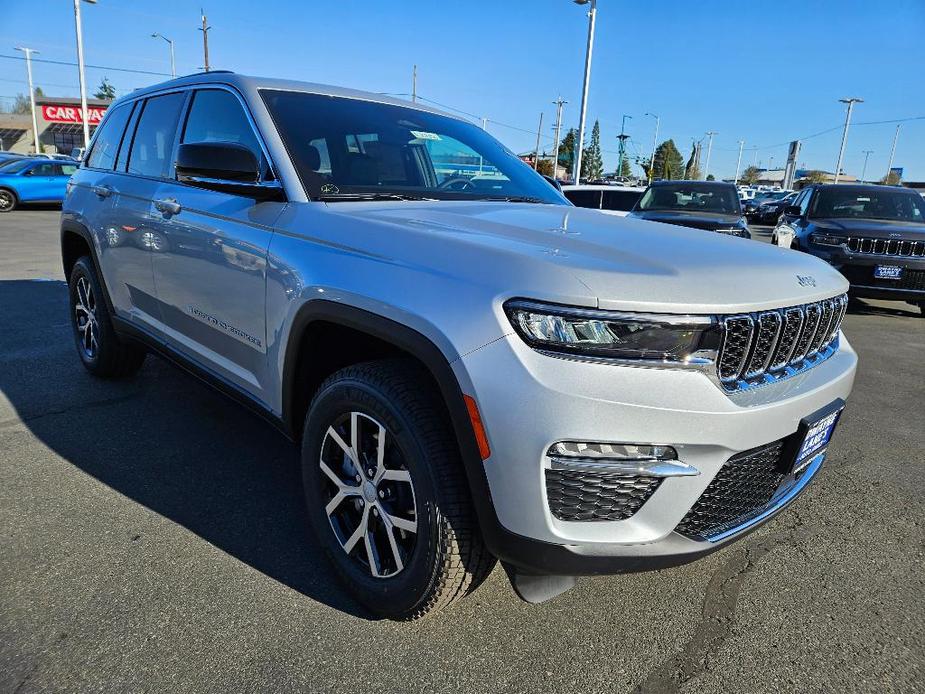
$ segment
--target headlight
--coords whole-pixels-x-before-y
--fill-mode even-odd
[[[513,300],[506,303],[504,308],[515,330],[526,343],[536,350],[642,363],[688,365],[703,364],[714,360],[719,343],[719,327],[710,316],[612,312],[568,307],[521,300]]]
[[[828,246],[840,246],[845,243],[845,239],[834,235],[821,233],[815,233],[811,235],[811,239],[814,244]]]

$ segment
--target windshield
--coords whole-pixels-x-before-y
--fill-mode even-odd
[[[14,159],[1,163],[0,164],[0,173],[5,174],[11,174],[18,173],[33,163],[31,159]]]
[[[920,223],[925,222],[925,201],[916,193],[899,190],[873,188],[863,189],[840,186],[821,188],[814,197],[808,215],[813,218],[855,218],[909,221]]]
[[[740,214],[740,203],[734,186],[689,183],[665,184],[649,187],[639,202],[637,209],[643,211],[665,210],[728,214]]]
[[[309,197],[313,199],[342,200],[382,197],[447,200],[490,199],[569,204],[551,185],[481,128],[460,120],[400,106],[302,92],[262,90],[261,93]]]

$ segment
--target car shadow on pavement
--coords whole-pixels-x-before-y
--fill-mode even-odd
[[[888,306],[873,304],[861,299],[850,297],[847,313],[853,315],[885,316],[902,317],[919,317],[920,309],[911,304],[898,302],[889,302]]]
[[[177,523],[223,551],[277,581],[317,601],[354,616],[371,617],[340,588],[323,553],[309,533],[305,513],[297,448],[267,423],[160,359],[149,357],[138,376],[124,381],[105,381],[91,377],[79,363],[69,327],[66,284],[59,281],[0,281],[0,296],[8,308],[7,324],[20,327],[19,331],[0,331],[0,391],[15,409],[11,413],[0,398],[0,432],[23,425],[57,455],[128,498]],[[124,530],[127,538],[134,534],[130,526]]]

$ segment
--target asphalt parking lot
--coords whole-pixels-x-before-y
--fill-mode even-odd
[[[855,390],[821,474],[791,509],[746,539],[695,564],[655,573],[588,579],[551,603],[533,607],[517,601],[499,568],[473,596],[431,619],[411,624],[372,621],[340,590],[318,550],[306,537],[296,451],[265,423],[158,359],[149,359],[137,378],[121,383],[94,381],[80,366],[71,341],[57,240],[57,210],[29,210],[0,215],[0,296],[5,328],[0,334],[0,691],[196,691],[751,692],[925,691],[925,500],[924,320],[906,303],[869,302],[852,305],[843,328],[862,359]]]

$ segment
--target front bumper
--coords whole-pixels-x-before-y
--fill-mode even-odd
[[[858,254],[852,253],[843,247],[821,247],[809,244],[802,239],[800,249],[824,260],[844,275],[850,284],[850,295],[857,297],[889,300],[912,301],[925,301],[925,258],[890,255]],[[902,267],[902,275],[900,279],[882,279],[874,277],[874,269],[880,265]]]
[[[785,381],[728,396],[701,371],[631,367],[564,359],[535,352],[512,334],[464,357],[455,364],[462,383],[468,383],[476,397],[493,453],[484,464],[490,495],[501,529],[487,537],[491,549],[503,560],[527,572],[576,575],[625,572],[661,568],[692,561],[738,538],[787,506],[816,474],[823,460],[805,472],[793,494],[778,499],[759,518],[714,541],[689,539],[674,530],[726,462],[738,453],[793,435],[802,418],[849,394],[854,377],[857,356],[842,336],[839,350],[826,361]],[[665,444],[677,448],[679,460],[698,469],[699,475],[665,478],[638,511],[624,520],[573,521],[557,519],[550,510],[544,478],[552,463],[545,453],[552,443],[562,440]]]

